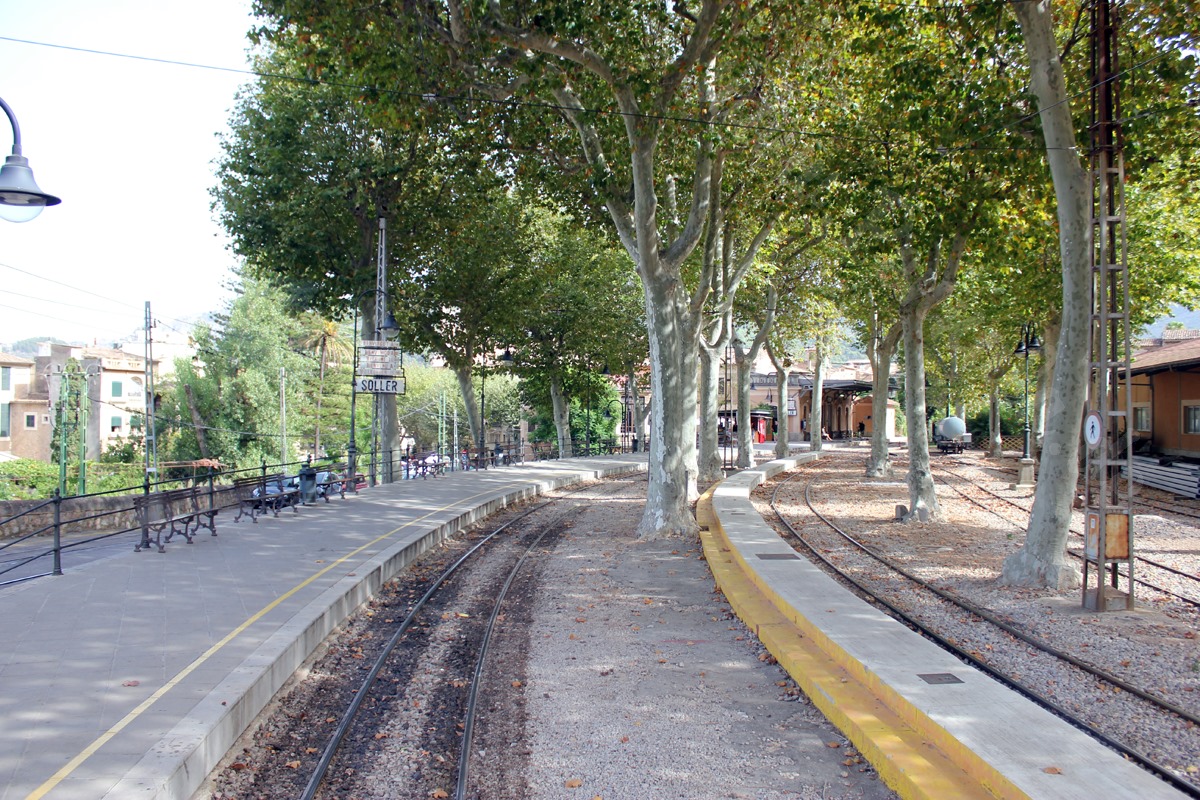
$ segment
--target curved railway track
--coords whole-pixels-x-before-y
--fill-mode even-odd
[[[497,796],[496,786],[511,790],[525,780],[524,773],[509,774],[521,761],[503,754],[522,737],[525,721],[523,686],[531,599],[538,589],[544,558],[592,505],[638,487],[637,481],[616,479],[563,491],[548,502],[500,512],[428,552],[390,581],[331,638],[279,693],[271,708],[227,755],[224,766],[214,773],[213,797],[380,798],[458,798]],[[231,784],[215,776],[228,774]]]
[[[1028,524],[1030,509],[1010,498],[1004,496],[957,472],[942,464],[936,464],[935,473],[949,474],[963,483],[957,484],[942,482],[966,500],[991,513],[1017,528],[1024,530]],[[1133,582],[1200,610],[1200,576],[1136,553],[1135,546],[1134,562],[1138,565],[1167,573],[1181,579],[1188,592],[1178,591],[1148,578],[1138,569]],[[972,490],[984,494],[992,501],[1020,512],[1021,517],[1015,520],[997,511],[994,506],[984,502],[962,489],[963,484],[969,485]],[[1068,532],[1081,543],[1084,538],[1083,531],[1073,527]],[[1082,554],[1078,551],[1069,549],[1068,553],[1082,563]],[[1121,577],[1127,578],[1126,572],[1121,571]]]
[[[1175,745],[1141,738],[1142,730],[1134,734],[1107,729],[1103,719],[1087,718],[1055,696],[1069,682],[1077,686],[1090,684],[1096,704],[1109,703],[1115,693],[1123,703],[1140,705],[1131,715],[1155,715],[1168,728],[1194,729],[1200,722],[1200,716],[1081,658],[1044,642],[1025,626],[1008,620],[956,593],[933,585],[861,541],[837,524],[829,510],[821,511],[823,501],[813,499],[813,491],[820,479],[804,470],[776,483],[768,502],[789,540],[869,601],[876,604],[959,657],[1034,700],[1190,796],[1200,798],[1200,784],[1157,761],[1147,752],[1172,752]],[[820,522],[800,521],[795,510],[780,507],[779,493],[802,475],[810,478],[803,492],[804,507]],[[841,514],[850,515],[844,496],[827,501]],[[1022,674],[1054,675],[1036,682]],[[1035,659],[1041,664],[1036,670],[1029,665]],[[980,630],[984,626],[993,629],[993,634]]]
[[[507,687],[504,674],[487,674],[497,666],[488,658],[501,623],[515,615],[514,587],[523,583],[526,591],[532,579],[526,566],[531,556],[553,541],[583,509],[589,495],[621,492],[622,482],[612,485],[583,487],[575,497],[539,504],[483,534],[471,546],[431,580],[378,653],[340,719],[300,797],[307,800],[319,797],[448,797],[465,800],[472,788],[477,724],[484,701],[502,706],[495,696]],[[410,760],[408,748],[438,754],[407,775],[397,775],[390,765]],[[423,699],[396,688],[419,686]]]

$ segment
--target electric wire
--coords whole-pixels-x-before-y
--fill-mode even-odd
[[[5,268],[79,292],[122,306],[132,308],[138,308],[137,306],[127,301],[115,299],[83,288],[47,277],[6,263],[0,262],[0,266]]]

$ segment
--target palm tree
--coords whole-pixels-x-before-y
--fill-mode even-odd
[[[352,347],[341,334],[339,323],[323,318],[315,314],[306,314],[302,321],[305,326],[300,345],[316,353],[319,363],[319,382],[316,406],[316,416],[313,454],[320,453],[320,431],[321,409],[326,368],[331,359],[337,364],[352,356]]]

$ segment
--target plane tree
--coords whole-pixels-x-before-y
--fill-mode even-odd
[[[534,251],[533,208],[521,197],[509,191],[496,180],[480,174],[475,185],[463,184],[450,191],[449,206],[458,213],[437,220],[437,235],[421,243],[409,243],[392,278],[398,300],[393,309],[405,343],[417,352],[437,354],[456,375],[475,442],[479,442],[484,425],[472,378],[477,374],[483,380],[498,367],[498,352],[510,348],[521,336],[525,307],[538,289],[531,256]]]
[[[542,207],[537,211],[530,254],[533,284],[520,315],[515,352],[516,366],[524,378],[527,403],[535,408],[547,408],[554,423],[560,455],[572,455],[570,412],[572,396],[596,397],[602,394],[603,370],[628,373],[647,360],[641,299],[627,254],[601,232],[586,227],[580,219]]]
[[[357,305],[363,332],[376,330],[376,253],[380,217],[389,220],[389,255],[404,267],[412,263],[411,253],[423,242],[441,235],[437,220],[456,214],[450,189],[459,182],[475,182],[482,163],[464,127],[443,125],[435,119],[443,110],[414,103],[393,111],[385,127],[368,114],[373,99],[336,81],[321,83],[301,71],[295,65],[295,40],[279,40],[255,64],[263,75],[242,91],[232,115],[229,134],[222,138],[213,208],[250,275],[268,280],[283,290],[287,307],[294,313],[311,312],[332,320],[346,320]],[[396,450],[399,442],[394,396],[384,395],[381,404],[385,449]],[[393,307],[399,297],[390,290],[387,297]]]
[[[548,137],[571,135],[578,158],[564,158],[558,148],[542,147],[541,154],[558,168],[553,175],[602,208],[633,261],[643,287],[649,337],[653,404],[648,500],[638,533],[647,536],[695,531],[688,503],[695,486],[696,338],[700,321],[691,304],[682,268],[700,241],[706,222],[713,157],[723,124],[741,121],[753,113],[757,97],[772,92],[779,64],[795,57],[803,37],[820,36],[820,28],[801,24],[807,9],[790,4],[704,0],[694,5],[657,3],[635,4],[545,2],[537,5],[416,2],[396,14],[387,5],[351,9],[303,0],[260,0],[274,32],[300,31],[311,39],[311,63],[337,58],[380,85],[394,85],[400,60],[403,75],[435,76],[442,95],[453,91],[460,107],[467,96],[487,101],[535,102],[554,111],[512,131],[517,150],[533,151]],[[678,176],[679,214],[670,209],[668,185]],[[511,102],[495,114],[520,118]]]
[[[931,310],[950,295],[962,269],[972,237],[985,228],[1013,179],[1013,154],[962,144],[985,136],[1006,117],[1004,112],[1021,89],[1005,63],[992,55],[1013,50],[1016,29],[996,7],[935,8],[857,6],[862,23],[846,30],[839,71],[824,89],[830,103],[840,103],[851,126],[852,142],[825,140],[815,142],[816,157],[826,165],[833,201],[840,212],[852,208],[876,230],[890,236],[891,255],[877,263],[896,270],[885,280],[901,287],[897,318],[904,355],[909,463],[909,520],[924,512],[936,520],[940,515],[929,466],[928,436],[925,423],[924,323]],[[877,345],[887,340],[873,329],[867,342]]]
[[[1078,87],[1085,85],[1086,48],[1078,47],[1078,14],[1069,13],[1056,17],[1049,0],[1021,0],[1010,5],[1019,23],[1048,167],[1055,192],[1062,284],[1062,318],[1055,351],[1055,367],[1043,442],[1039,482],[1024,546],[1004,561],[1002,583],[1063,589],[1079,585],[1079,572],[1065,552],[1078,471],[1080,421],[1087,395],[1091,304],[1091,231],[1092,195],[1080,105],[1068,88],[1068,75]],[[1186,92],[1196,87],[1196,60],[1184,47],[1195,47],[1194,15],[1168,4],[1126,4],[1122,12],[1133,51],[1145,56],[1139,63],[1148,68],[1137,70],[1138,90],[1122,97],[1126,140],[1134,143],[1130,155],[1163,152],[1167,142],[1195,149],[1195,113],[1177,116],[1174,131],[1163,125],[1162,103],[1186,104]]]

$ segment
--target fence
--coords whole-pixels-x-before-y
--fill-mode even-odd
[[[44,500],[0,501],[0,586],[61,573],[64,553],[116,537],[136,535],[138,549],[149,544],[149,532],[145,519],[139,520],[136,507],[139,501],[145,507],[147,498],[188,487],[198,489],[211,512],[239,505],[236,486],[252,478],[262,479],[264,490],[269,479],[278,478],[300,489],[306,476],[321,469],[337,475],[350,491],[394,481],[434,477],[450,470],[481,469],[559,457],[557,445],[505,442],[480,452],[467,447],[458,453],[412,450],[356,454],[353,477],[347,463],[314,464],[310,462],[292,462],[269,465],[264,461],[259,467],[218,473],[209,468],[207,474],[105,492],[69,497],[54,496]],[[624,450],[615,440],[572,443],[575,455],[616,454]],[[305,498],[299,490],[291,494],[302,504]]]

